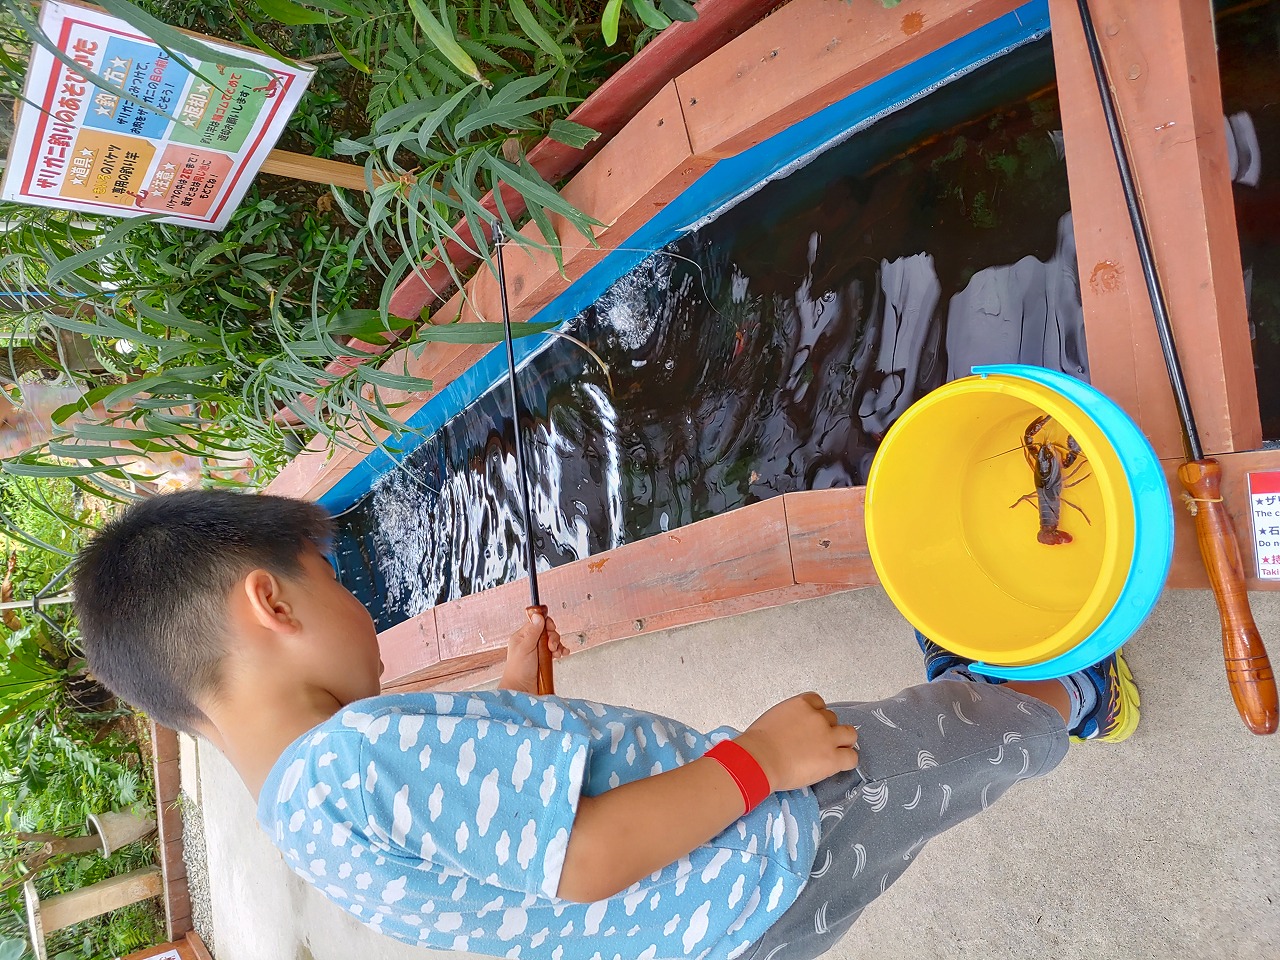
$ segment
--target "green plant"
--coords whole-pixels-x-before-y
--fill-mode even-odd
[[[22,936],[21,883],[33,877],[42,897],[73,889],[155,862],[154,843],[135,843],[105,858],[98,854],[77,851],[42,861],[38,855],[46,836],[76,837],[83,833],[88,814],[136,805],[154,806],[150,769],[131,713],[120,710],[86,714],[69,701],[56,698],[0,727],[0,864],[0,888],[9,908],[0,924],[0,935]],[[50,942],[51,952],[74,948],[77,956],[106,958],[118,955],[121,938],[136,936],[130,930],[152,937],[159,934],[152,908],[150,922],[143,913],[111,915],[58,933]]]
[[[485,258],[490,217],[477,202],[484,192],[504,183],[520,192],[550,241],[550,215],[560,214],[587,231],[591,222],[566,203],[529,165],[525,148],[546,134],[581,145],[595,133],[564,121],[569,108],[621,60],[604,45],[590,5],[554,7],[545,0],[389,5],[371,0],[336,0],[303,5],[281,0],[250,6],[214,5],[203,18],[186,0],[159,0],[153,8],[193,27],[212,22],[225,34],[231,25],[262,47],[277,42],[288,55],[324,57],[326,79],[335,63],[364,81],[370,130],[333,131],[328,121],[362,86],[323,81],[295,119],[289,135],[317,150],[362,155],[380,186],[368,197],[280,197],[286,188],[262,179],[222,237],[150,221],[113,222],[11,207],[0,211],[9,224],[10,253],[0,258],[0,280],[10,289],[40,290],[46,295],[29,302],[7,300],[0,317],[11,337],[34,342],[37,324],[89,337],[107,374],[79,377],[88,389],[84,401],[57,412],[61,430],[49,443],[4,466],[12,475],[92,477],[108,493],[127,495],[137,478],[119,452],[123,443],[149,454],[180,452],[202,458],[215,482],[249,459],[252,480],[265,481],[316,431],[339,443],[382,427],[396,434],[394,391],[427,390],[428,382],[368,363],[332,373],[332,361],[364,355],[347,344],[352,337],[371,344],[412,324],[388,316],[385,303],[395,285],[438,244],[461,237],[452,224],[465,217]],[[199,49],[122,0],[108,0],[109,10],[134,17],[162,43],[195,57]],[[411,347],[432,338],[486,343],[498,337],[495,327],[430,327],[408,341]],[[30,18],[18,0],[0,0],[15,22]],[[513,236],[521,222],[501,205],[498,216]],[[317,49],[326,37],[340,61]]]

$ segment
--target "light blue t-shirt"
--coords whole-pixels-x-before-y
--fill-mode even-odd
[[[259,795],[258,818],[295,872],[368,926],[409,944],[529,960],[663,960],[668,957],[728,960],[741,954],[796,900],[813,864],[820,820],[811,790],[777,793],[710,842],[612,898],[585,905],[555,898],[579,798],[680,766],[738,732],[725,727],[705,736],[674,720],[585,701],[501,691],[386,695],[354,703],[286,748]]]

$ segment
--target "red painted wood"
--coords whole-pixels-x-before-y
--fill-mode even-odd
[[[646,633],[871,585],[878,582],[867,551],[862,515],[865,491],[856,488],[792,494],[755,504],[539,574],[540,586],[567,646],[575,650]],[[380,635],[386,689],[421,689],[483,682],[500,675],[505,641],[521,620],[528,588],[520,581],[447,603]],[[429,651],[419,640],[434,615],[439,637],[437,652]]]
[[[595,625],[575,636],[573,650],[585,649],[647,633],[694,624],[783,605],[871,585],[875,581],[873,572],[870,581],[864,584],[796,584],[659,613],[644,619],[641,629],[637,631],[634,619]],[[444,661],[433,668],[384,687],[385,692],[404,692],[435,689],[464,689],[495,681],[500,677],[504,666],[503,650],[493,650]]]
[[[1018,7],[1020,0],[936,0],[891,6],[865,0],[850,3],[825,0],[794,0],[769,18],[766,29],[752,31],[705,58],[677,79],[694,154],[714,158],[734,156],[878,79]]]
[[[1091,0],[1091,8],[1139,191],[1188,390],[1204,449],[1209,454],[1252,449],[1262,441],[1226,145],[1211,7],[1196,0],[1170,0],[1138,9],[1122,0]],[[1162,457],[1182,453],[1181,430],[1083,34],[1076,0],[1050,0],[1049,4],[1092,382],[1133,415]]]
[[[378,638],[382,662],[384,683],[395,678],[412,675],[439,662],[442,658],[436,632],[435,607],[422,614],[380,633]]]
[[[865,487],[850,488],[787,494],[783,497],[795,583],[868,586],[877,581],[867,545],[863,513],[864,509]]]

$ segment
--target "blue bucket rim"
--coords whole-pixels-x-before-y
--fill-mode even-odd
[[[1091,634],[1063,654],[1040,663],[1014,667],[975,662],[970,669],[977,673],[1010,680],[1045,680],[1084,670],[1115,652],[1145,622],[1163,590],[1172,561],[1174,530],[1173,510],[1164,473],[1150,442],[1124,410],[1094,387],[1059,371],[1023,364],[991,364],[972,367],[972,373],[981,377],[1006,376],[1030,381],[1056,391],[1095,422],[1114,447],[1130,489],[1134,507],[1134,553],[1126,580],[1110,612]]]

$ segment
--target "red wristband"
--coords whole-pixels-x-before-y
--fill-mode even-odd
[[[717,744],[704,755],[720,764],[732,777],[739,789],[745,806],[744,815],[752,810],[771,795],[773,791],[761,766],[749,752],[732,740],[726,740]]]

